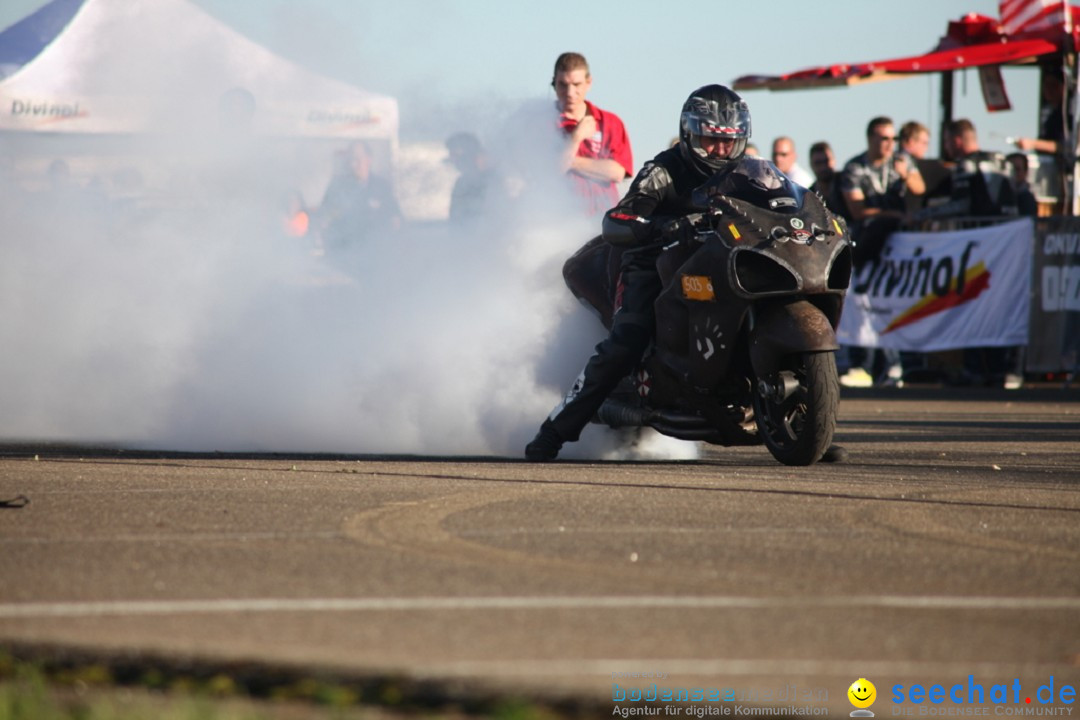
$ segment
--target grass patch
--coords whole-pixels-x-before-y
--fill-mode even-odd
[[[96,659],[46,652],[34,657],[13,657],[0,650],[0,720],[387,720],[492,718],[496,720],[555,720],[597,717],[596,709],[573,705],[557,706],[504,697],[448,695],[431,686],[390,679],[347,680],[342,678],[303,676],[293,671],[250,666],[218,667],[180,663],[172,665],[147,659]]]
[[[16,664],[9,676],[0,681],[0,720],[279,720],[307,718],[374,718],[377,714],[356,709],[350,710],[288,704],[275,704],[236,697],[218,697],[211,695],[195,695],[183,689],[154,690],[115,686],[100,677],[100,667],[77,675],[89,675],[89,682],[81,678],[49,679],[39,668],[26,664]]]

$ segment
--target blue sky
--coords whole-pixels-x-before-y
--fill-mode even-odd
[[[438,140],[460,129],[492,130],[521,100],[553,96],[549,86],[553,61],[560,52],[573,49],[588,56],[595,80],[589,99],[623,117],[631,137],[637,165],[663,148],[675,133],[679,106],[691,89],[710,82],[729,83],[741,74],[785,72],[826,63],[863,61],[917,54],[933,47],[950,21],[970,11],[997,16],[997,0],[910,0],[901,4],[857,0],[684,3],[595,0],[496,3],[492,0],[395,0],[383,3],[354,0],[190,0],[248,36],[309,68],[400,99],[403,141]],[[899,122],[916,118],[936,130],[939,120],[937,76],[925,76],[848,88],[780,93],[760,91],[745,93],[753,114],[755,143],[767,150],[773,138],[783,133],[794,137],[804,167],[809,144],[821,138],[832,142],[841,161],[864,149],[864,127],[870,117],[884,113]],[[1010,150],[1004,138],[1035,133],[1037,73],[1030,69],[1011,69],[1004,74],[1014,110],[990,115],[985,111],[976,73],[957,76],[956,116],[972,118],[985,148]],[[45,0],[5,0],[0,6],[0,28],[45,4]]]

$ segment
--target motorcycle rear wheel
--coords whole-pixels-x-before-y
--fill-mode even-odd
[[[772,455],[781,463],[794,466],[805,466],[818,462],[830,445],[834,434],[839,402],[839,383],[834,352],[809,352],[789,356],[786,371],[798,384],[782,401],[755,391],[753,400],[755,416],[761,437]]]

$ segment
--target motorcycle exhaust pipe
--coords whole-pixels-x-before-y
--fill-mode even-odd
[[[641,427],[647,425],[652,412],[641,408],[637,408],[617,402],[605,401],[597,412],[597,417],[601,423],[613,428],[630,427]]]
[[[653,410],[636,407],[608,400],[601,407],[597,413],[597,419],[612,428],[649,426],[664,432],[668,430],[674,433],[704,429],[711,433],[715,431],[702,416]]]
[[[714,428],[706,427],[690,428],[669,426],[661,422],[657,422],[649,425],[649,426],[662,434],[682,440],[693,441],[714,441],[718,436],[718,431]]]

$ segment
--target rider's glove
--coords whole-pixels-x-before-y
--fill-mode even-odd
[[[698,229],[697,225],[702,218],[699,214],[687,216],[674,219],[667,222],[661,227],[661,236],[666,242],[687,241],[693,240],[697,238]]]

